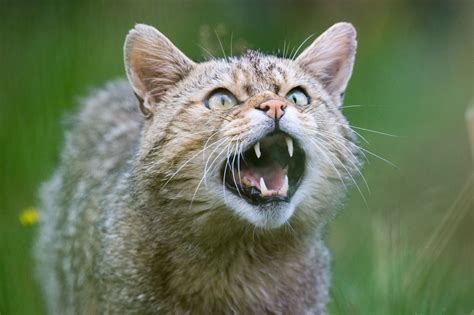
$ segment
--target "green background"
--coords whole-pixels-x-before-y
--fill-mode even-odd
[[[472,163],[464,115],[467,106],[474,101],[474,1],[207,1],[170,1],[112,1],[0,2],[0,314],[40,314],[44,312],[40,292],[34,278],[31,245],[36,226],[23,226],[18,218],[23,209],[36,205],[37,186],[50,175],[55,166],[63,135],[61,118],[77,106],[77,97],[108,80],[123,76],[122,46],[126,33],[137,22],[155,25],[193,59],[203,59],[200,44],[217,56],[222,56],[214,32],[219,34],[228,54],[232,37],[234,50],[250,47],[271,53],[280,50],[285,46],[296,47],[310,34],[318,34],[337,21],[351,21],[357,29],[359,45],[355,69],[346,97],[344,110],[353,125],[397,135],[393,137],[357,129],[371,144],[362,142],[364,148],[393,162],[396,168],[371,155],[363,170],[371,192],[358,180],[366,201],[354,188],[344,210],[331,225],[327,235],[333,258],[332,314],[472,314],[474,307],[474,255]]]

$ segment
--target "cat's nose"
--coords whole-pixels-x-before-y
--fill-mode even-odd
[[[259,109],[263,111],[271,118],[277,120],[281,119],[281,117],[285,114],[285,110],[287,106],[284,101],[273,99],[262,102],[258,105],[257,109]]]

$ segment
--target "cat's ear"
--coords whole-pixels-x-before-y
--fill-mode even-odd
[[[194,66],[196,64],[183,54],[179,49],[175,47],[171,41],[156,29],[150,26],[142,24],[137,24],[128,34],[125,41],[124,52],[125,65],[127,76],[140,102],[140,108],[145,115],[149,116],[155,112],[155,106],[161,99],[168,89],[186,76]]]
[[[356,37],[356,30],[350,23],[342,22],[334,25],[327,30],[321,35],[307,48],[301,53],[295,61],[298,63],[301,68],[317,77],[331,95],[338,97],[343,95],[351,75],[353,67],[357,44]]]

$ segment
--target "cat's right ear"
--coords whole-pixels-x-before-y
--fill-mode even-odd
[[[128,34],[125,41],[124,50],[125,67],[128,79],[132,86],[134,91],[140,102],[140,109],[146,116],[150,116],[156,111],[156,104],[160,102],[163,96],[169,88],[185,77],[196,64],[187,57],[166,37],[155,28],[144,24],[137,24]]]

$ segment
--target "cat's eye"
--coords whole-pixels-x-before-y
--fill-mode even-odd
[[[235,96],[229,91],[225,89],[221,88],[222,89],[215,90],[208,98],[205,102],[206,107],[210,109],[228,109],[238,104],[238,102]]]
[[[297,105],[301,105],[302,106],[307,105],[311,102],[309,97],[302,88],[294,88],[286,95],[286,99],[287,99]]]

